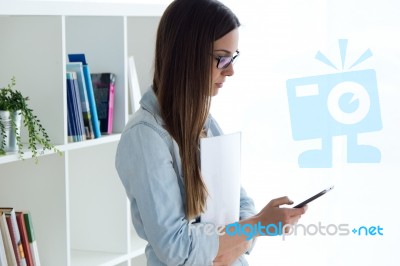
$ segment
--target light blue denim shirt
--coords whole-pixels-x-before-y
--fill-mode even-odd
[[[183,179],[181,174],[181,162],[178,145],[164,128],[159,109],[158,102],[153,90],[150,88],[143,96],[140,102],[141,108],[131,117],[122,134],[118,147],[116,157],[116,168],[131,204],[131,212],[133,225],[139,236],[147,241],[146,251],[147,263],[151,266],[170,265],[168,266],[189,265],[206,266],[211,265],[218,252],[219,242],[219,237],[217,233],[208,234],[198,233],[198,226],[204,229],[204,224],[196,223],[189,225],[189,221],[185,217],[185,192]],[[241,187],[240,212],[240,220],[255,214],[254,202],[246,194],[245,190]],[[222,132],[215,120],[210,115],[205,126],[209,136],[221,136]],[[249,265],[242,255],[234,265]]]

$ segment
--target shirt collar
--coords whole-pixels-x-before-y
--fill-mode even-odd
[[[158,123],[161,125],[166,125],[161,117],[160,107],[159,106],[157,97],[155,94],[152,86],[150,86],[150,88],[145,92],[140,101],[140,103],[141,107],[153,115]]]

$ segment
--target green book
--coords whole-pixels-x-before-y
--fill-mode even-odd
[[[40,266],[39,252],[38,251],[37,244],[34,232],[34,229],[31,216],[32,215],[28,212],[24,212],[24,218],[27,234],[30,247],[32,255],[32,258],[34,262],[35,266]]]

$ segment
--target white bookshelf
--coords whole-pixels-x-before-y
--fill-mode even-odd
[[[127,57],[134,55],[142,93],[151,82],[151,69],[154,51],[155,34],[159,19],[166,5],[128,3],[124,2],[113,3],[28,1],[2,0],[0,4],[0,85],[6,85],[15,75],[18,89],[30,98],[30,105],[41,121],[52,141],[63,154],[47,152],[39,157],[39,163],[35,164],[30,152],[26,151],[23,162],[14,154],[0,156],[0,205],[14,207],[20,210],[29,210],[32,215],[42,266],[117,266],[145,265],[144,252],[146,242],[139,238],[131,224],[130,205],[114,166],[115,154],[120,135],[129,117],[128,98]],[[91,72],[114,72],[117,76],[113,131],[112,135],[76,143],[67,143],[65,66],[68,53],[85,53]]]

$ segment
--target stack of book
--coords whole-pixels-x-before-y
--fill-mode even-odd
[[[29,211],[17,211],[11,207],[0,208],[0,265],[19,266],[39,266],[40,262],[38,250],[33,227],[31,215]]]
[[[115,83],[116,76],[112,73],[91,73],[84,54],[69,54],[68,56],[70,61],[67,65],[66,82],[67,86],[67,116],[68,142],[76,142],[94,138],[98,138],[103,134],[112,134],[113,123]]]

